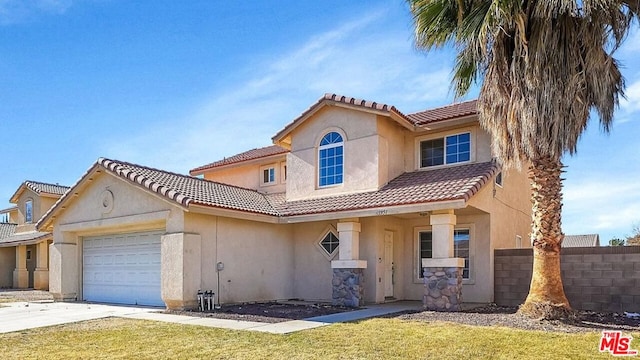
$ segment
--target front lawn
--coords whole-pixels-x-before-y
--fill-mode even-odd
[[[0,335],[0,353],[3,359],[180,359],[195,358],[220,359],[478,359],[611,359],[611,355],[598,353],[600,332],[576,334],[516,330],[497,327],[477,327],[446,323],[429,323],[387,319],[375,319],[352,323],[333,325],[286,335],[277,335],[246,331],[235,331],[149,321],[111,318]],[[640,332],[636,332],[632,347],[640,349]]]

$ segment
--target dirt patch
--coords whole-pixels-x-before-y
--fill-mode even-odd
[[[553,331],[570,333],[609,330],[640,331],[640,317],[631,317],[624,314],[614,313],[601,313],[589,311],[575,311],[572,317],[562,320],[556,320],[552,321],[531,319],[527,317],[517,314],[517,307],[502,307],[494,305],[486,305],[461,312],[449,313],[428,311],[393,314],[388,316],[406,320],[433,322],[434,321],[445,321],[477,326],[502,326],[527,330]]]
[[[354,310],[350,308],[333,306],[326,304],[306,304],[286,303],[272,302],[270,303],[259,303],[232,305],[223,305],[220,309],[210,312],[184,311],[174,311],[168,310],[164,313],[192,316],[247,321],[271,323],[275,323],[293,320],[299,320],[319,316]]]
[[[476,326],[502,326],[518,329],[562,332],[569,333],[609,330],[640,331],[640,317],[629,317],[624,314],[612,313],[602,313],[587,311],[576,311],[571,318],[560,321],[551,321],[531,319],[516,313],[518,307],[502,307],[494,305],[486,305],[459,312],[409,311],[382,316],[386,318],[396,318],[404,320],[431,322],[451,322]],[[257,322],[274,323],[301,319],[347,311],[358,310],[353,309],[320,304],[262,303],[255,304],[227,305],[214,312],[174,311],[165,311],[165,313],[193,316]]]
[[[53,301],[53,296],[47,291],[36,290],[28,289],[0,289],[0,302],[9,302],[32,301]]]

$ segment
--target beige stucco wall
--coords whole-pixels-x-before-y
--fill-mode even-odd
[[[323,251],[316,245],[325,236],[327,231],[331,228],[337,235],[336,226],[337,221],[319,221],[293,225],[292,235],[293,239],[294,255],[294,296],[299,299],[330,301],[332,294],[332,288],[331,284],[332,278],[331,260],[324,255]]]
[[[49,209],[57,201],[59,197],[42,196],[36,193],[29,188],[25,188],[18,198],[15,204],[17,208],[9,212],[10,222],[11,222],[21,225],[15,232],[33,231],[35,229],[30,224],[35,224]],[[32,221],[28,224],[25,224],[25,204],[28,200],[32,200]]]
[[[516,236],[520,236],[522,240],[522,247],[531,247],[529,236],[530,232],[531,220],[530,185],[524,169],[505,169],[503,173],[503,187],[497,186],[493,181],[488,184],[469,201],[469,205],[492,214],[492,221],[491,232],[493,248],[516,248]]]
[[[291,152],[286,160],[289,174],[286,190],[288,200],[293,200],[355,192],[376,190],[379,186],[378,179],[379,156],[378,151],[379,141],[377,133],[377,120],[376,115],[335,106],[327,106],[318,111],[312,120],[304,122],[292,132]],[[335,131],[343,135],[344,145],[344,181],[341,185],[318,188],[317,169],[317,148],[323,135],[331,131]]]
[[[284,167],[286,164],[286,156],[283,155],[275,158],[271,157],[245,163],[235,166],[216,168],[210,170],[204,173],[204,178],[209,180],[255,190],[264,193],[281,193],[285,191],[285,184]],[[275,184],[263,184],[263,169],[272,166],[275,170]]]
[[[15,247],[4,247],[0,249],[0,288],[12,287],[13,283],[13,272],[15,268],[15,262],[16,258]]]
[[[379,158],[378,181],[380,185],[384,185],[394,178],[402,174],[405,170],[406,159],[404,158],[406,142],[405,137],[410,135],[409,131],[387,117],[377,116],[377,123],[379,138]]]
[[[201,261],[202,289],[212,290],[218,294],[221,303],[229,303],[288,299],[293,297],[294,281],[294,247],[292,241],[292,226],[282,225],[198,214],[187,213],[185,219],[185,232],[200,234],[202,241],[202,257]],[[225,268],[218,273],[215,266],[218,262],[222,262]],[[220,285],[218,289],[218,274],[220,278]]]
[[[14,204],[18,207],[17,220],[17,224],[21,225],[25,224],[25,204],[28,200],[32,200],[32,221],[29,223],[35,223],[43,213],[41,213],[41,208],[42,208],[40,196],[38,194],[27,188],[26,188],[18,198],[16,204]],[[20,228],[16,230],[20,233]]]

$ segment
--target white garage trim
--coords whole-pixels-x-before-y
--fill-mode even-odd
[[[83,259],[82,263],[83,271],[83,300],[100,302],[142,305],[164,306],[161,296],[161,241],[162,232],[146,232],[142,233],[136,233],[94,236],[83,238]]]

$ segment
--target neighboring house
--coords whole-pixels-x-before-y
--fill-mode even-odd
[[[600,243],[599,234],[588,234],[586,235],[565,235],[562,244],[562,248],[575,247],[599,247]]]
[[[489,135],[479,127],[475,100],[406,115],[392,106],[327,94],[273,137],[273,146],[252,150],[191,170],[192,177],[101,157],[37,224],[40,231],[52,231],[50,290],[56,300],[81,300],[168,306],[172,309],[195,307],[198,289],[213,289],[220,303],[297,299],[328,301],[349,306],[397,300],[425,300],[429,308],[456,309],[461,298],[468,302],[490,302],[493,298],[493,254],[495,248],[511,248],[530,230],[529,182],[524,174],[514,170],[501,172],[491,155]]]
[[[35,223],[64,193],[69,187],[32,181],[24,181],[9,200],[17,206],[0,211],[0,215],[6,222],[0,222],[0,287],[25,288],[33,288],[41,290],[47,290],[49,286],[49,262],[48,247],[53,238],[51,232],[41,232],[36,230]]]

